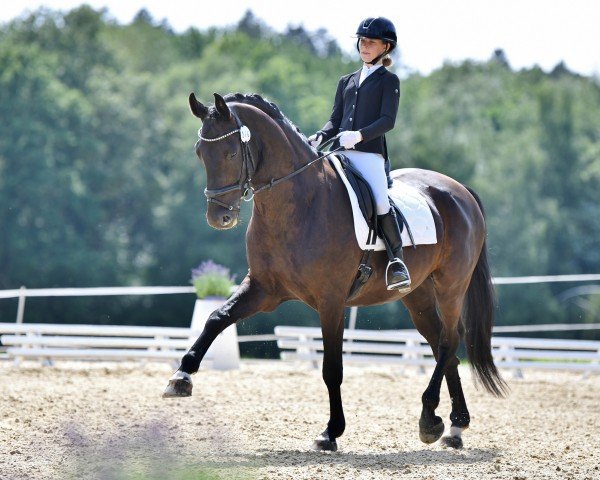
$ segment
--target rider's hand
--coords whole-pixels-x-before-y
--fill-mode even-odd
[[[323,135],[319,133],[316,133],[307,138],[308,141],[312,147],[316,148],[321,144],[323,139]]]
[[[346,149],[353,149],[356,144],[362,141],[362,135],[360,131],[343,131],[339,137],[339,141],[340,145]]]

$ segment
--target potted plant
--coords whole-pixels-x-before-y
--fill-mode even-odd
[[[235,276],[230,275],[230,270],[222,265],[217,264],[211,260],[200,262],[200,265],[196,268],[192,269],[192,275],[191,282],[195,289],[198,299],[213,298],[224,299],[230,296],[231,290],[235,283]]]
[[[190,341],[195,341],[202,331],[210,315],[224,304],[226,298],[230,296],[232,288],[235,284],[235,276],[231,275],[229,269],[210,260],[201,262],[198,267],[192,269],[191,283],[193,284],[197,297],[194,308],[191,324],[192,335]],[[211,361],[213,368],[223,370],[239,368],[239,348],[235,323],[224,330],[215,340],[207,352],[205,359]]]

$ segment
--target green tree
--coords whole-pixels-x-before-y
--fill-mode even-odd
[[[142,9],[131,23],[123,26],[108,18],[105,11],[82,6],[65,13],[42,9],[0,27],[0,288],[72,286],[188,284],[191,268],[207,258],[225,265],[241,279],[247,271],[243,227],[221,233],[205,224],[204,171],[193,150],[200,121],[188,113],[187,96],[193,90],[204,102],[211,102],[213,92],[257,92],[272,101],[308,136],[328,120],[339,76],[360,68],[355,55],[347,56],[323,29],[313,32],[293,25],[280,35],[249,11],[236,26],[178,33]],[[387,136],[393,166],[430,168],[447,174],[476,189],[486,205],[490,254],[495,275],[599,272],[600,207],[596,198],[600,185],[600,87],[598,79],[575,75],[560,63],[550,74],[536,68],[513,72],[504,52],[497,50],[488,61],[447,64],[428,75],[411,74],[402,78],[400,109],[395,129]],[[180,298],[134,298],[28,302],[28,320],[58,320],[187,325],[193,301]],[[500,287],[500,323],[567,321],[581,314],[555,300],[563,286]],[[359,325],[391,328],[410,325],[400,305],[366,308]],[[280,317],[273,313],[242,325],[246,331],[268,331]],[[296,304],[281,307],[286,315],[313,325],[317,316]],[[13,309],[0,302],[0,319]],[[242,218],[247,221],[251,209],[245,205]]]

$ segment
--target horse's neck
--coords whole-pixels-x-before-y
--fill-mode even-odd
[[[316,157],[311,149],[300,143],[299,139],[291,140],[284,136],[264,146],[261,161],[254,178],[255,183],[259,186],[264,186],[275,180],[283,179],[294,172],[300,169]],[[311,182],[310,178],[315,176],[315,167],[309,167],[304,171],[282,181],[258,194],[255,198],[255,212],[261,215],[274,216],[273,213],[284,214],[289,217],[294,210],[310,202],[314,192],[314,186],[310,188]]]
[[[260,156],[253,178],[253,184],[259,188],[267,185],[274,180],[282,179],[296,171],[317,157],[314,151],[299,135],[290,131],[263,112],[253,108],[245,107],[244,116],[248,115],[247,122],[255,126],[255,132],[260,141],[256,154]],[[268,227],[277,229],[286,228],[293,219],[297,217],[300,211],[309,207],[316,193],[317,172],[320,166],[315,165],[277,184],[258,193],[254,198],[254,207],[253,214],[261,225],[261,230]]]

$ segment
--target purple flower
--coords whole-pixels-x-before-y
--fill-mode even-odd
[[[191,282],[194,286],[197,295],[200,299],[212,296],[224,297],[227,298],[231,293],[231,289],[234,284],[235,276],[230,275],[229,269],[210,260],[202,262],[197,268],[192,269],[192,277]]]
[[[216,276],[225,278],[233,283],[235,280],[235,275],[231,275],[229,269],[224,266],[218,264],[211,260],[207,260],[200,263],[198,267],[192,269],[192,282],[202,277],[207,276]]]

